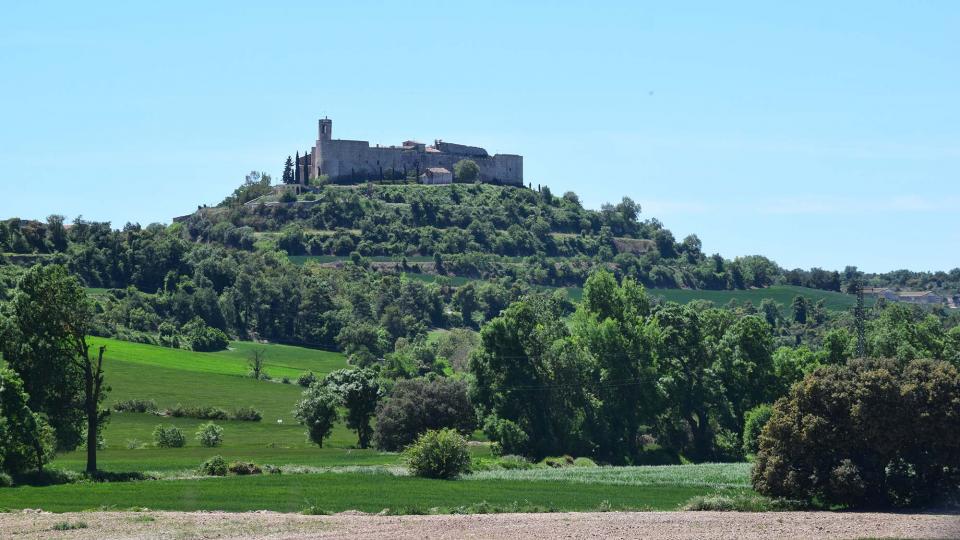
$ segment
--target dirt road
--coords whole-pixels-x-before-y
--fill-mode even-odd
[[[62,538],[79,539],[152,539],[231,538],[296,539],[320,538],[383,539],[395,540],[421,538],[454,539],[638,538],[687,539],[759,539],[782,538],[850,539],[863,538],[960,538],[960,519],[959,515],[801,512],[768,513],[674,512],[514,514],[439,516],[377,516],[346,513],[332,516],[307,516],[266,512],[249,513],[103,512],[52,514],[27,511],[0,515],[0,539]]]

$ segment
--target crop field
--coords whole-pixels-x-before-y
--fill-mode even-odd
[[[315,474],[289,474],[199,479],[164,480],[120,483],[79,483],[38,488],[24,487],[0,490],[0,508],[39,508],[58,512],[105,508],[145,507],[156,510],[208,510],[247,511],[261,509],[290,512],[302,511],[312,507],[314,511],[335,512],[354,509],[368,512],[415,513],[457,511],[458,507],[481,507],[485,504],[498,509],[525,511],[580,511],[604,509],[623,510],[674,510],[692,497],[718,492],[715,487],[678,482],[649,485],[612,485],[605,483],[562,483],[551,480],[501,478],[445,481],[400,476],[384,471],[367,472],[331,472]],[[726,493],[735,493],[741,490],[720,488]]]

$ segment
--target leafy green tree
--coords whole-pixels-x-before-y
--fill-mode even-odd
[[[768,325],[769,325],[773,328],[777,328],[783,319],[783,316],[780,304],[771,298],[764,298],[761,302],[760,311],[763,315]]]
[[[656,355],[662,385],[666,391],[672,414],[676,415],[684,425],[691,438],[691,442],[688,454],[693,460],[709,460],[714,454],[715,420],[722,403],[722,383],[713,369],[713,363],[707,348],[708,341],[702,331],[699,313],[690,307],[668,304],[654,313],[651,326],[656,346]]]
[[[464,325],[469,326],[474,326],[473,317],[474,313],[479,309],[480,305],[478,301],[476,288],[473,284],[469,283],[457,288],[453,296],[453,304],[460,310],[463,320]]]
[[[454,164],[454,176],[458,182],[465,183],[473,183],[480,179],[480,169],[476,162],[468,159],[463,159]]]
[[[575,317],[574,339],[584,343],[595,361],[596,396],[600,404],[594,427],[594,441],[597,446],[597,456],[605,461],[620,462],[639,456],[639,442],[642,426],[652,424],[663,405],[653,358],[654,344],[645,328],[645,318],[649,313],[650,303],[642,286],[629,279],[625,279],[622,286],[618,286],[613,276],[604,270],[591,275],[585,285],[583,302]]]
[[[960,480],[960,371],[944,361],[917,360],[906,363],[889,360],[856,359],[843,366],[823,366],[791,389],[789,396],[776,402],[773,414],[759,438],[759,450],[752,473],[753,488],[765,495],[857,507],[918,506],[927,504],[956,490]]]
[[[762,318],[755,316],[746,316],[738,320],[724,332],[718,347],[718,358],[713,368],[723,385],[725,399],[732,408],[735,429],[739,432],[742,428],[746,412],[757,405],[770,401],[776,397],[774,394],[776,386],[773,359],[773,342],[770,328]]]
[[[46,414],[55,430],[59,446],[65,450],[77,447],[85,426],[87,453],[86,471],[94,473],[97,469],[96,453],[98,437],[110,411],[99,408],[108,388],[103,383],[103,359],[106,347],[102,345],[95,357],[88,342],[93,316],[91,305],[81,284],[60,265],[36,266],[28,270],[19,282],[17,291],[7,307],[9,315],[4,332],[3,355],[9,367],[18,373],[30,398],[29,406],[32,410]]]
[[[355,430],[358,436],[358,446],[363,449],[368,448],[373,432],[370,422],[376,411],[377,405],[383,394],[383,390],[375,372],[369,369],[343,369],[332,372],[323,379],[323,384],[328,387],[340,398],[341,402],[347,409],[346,422],[349,428]]]
[[[476,415],[468,396],[467,386],[464,382],[446,378],[439,378],[432,380],[422,379],[399,380],[388,397],[378,406],[376,414],[377,419],[374,437],[376,448],[387,450],[398,450],[415,441],[418,436],[427,431],[445,428],[454,429],[464,435],[469,435],[476,427]]]
[[[743,453],[747,456],[754,455],[759,451],[759,438],[763,429],[771,417],[773,412],[773,407],[769,404],[760,404],[749,411],[746,415],[744,428],[742,436]]]
[[[303,392],[301,400],[297,402],[294,411],[294,416],[307,427],[308,439],[322,448],[323,442],[330,434],[335,424],[339,419],[339,411],[340,397],[329,387],[320,383],[314,383]]]
[[[591,362],[590,356],[572,341],[562,315],[555,304],[544,298],[535,296],[515,303],[483,327],[480,338],[481,344],[470,360],[470,372],[475,377],[470,396],[484,417],[495,417],[512,422],[526,435],[527,445],[518,451],[538,458],[557,453],[587,454],[590,450],[590,430],[595,413],[587,384]]]
[[[808,300],[802,296],[798,295],[793,298],[792,304],[793,318],[794,322],[801,324],[806,324],[808,312]]]
[[[0,368],[0,471],[12,474],[22,473],[33,468],[41,472],[44,467],[55,455],[56,441],[53,430],[41,415],[30,410],[27,395],[23,388],[23,384],[16,372],[5,368]]]

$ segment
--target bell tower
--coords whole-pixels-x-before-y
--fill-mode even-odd
[[[332,138],[332,119],[324,118],[319,120],[318,138],[318,142],[329,142]]]

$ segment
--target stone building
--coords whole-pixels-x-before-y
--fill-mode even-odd
[[[434,185],[451,184],[453,181],[453,173],[448,169],[440,167],[428,167],[424,173],[420,177],[421,184]]]
[[[318,139],[311,151],[298,159],[296,176],[303,183],[323,175],[335,182],[354,182],[372,180],[403,179],[411,175],[418,178],[430,168],[442,168],[452,172],[457,162],[464,159],[474,160],[480,168],[480,182],[523,186],[523,156],[510,154],[497,154],[492,156],[483,148],[445,142],[437,139],[432,146],[412,140],[405,141],[399,146],[373,146],[367,141],[332,139],[332,120],[325,118],[319,120]]]

